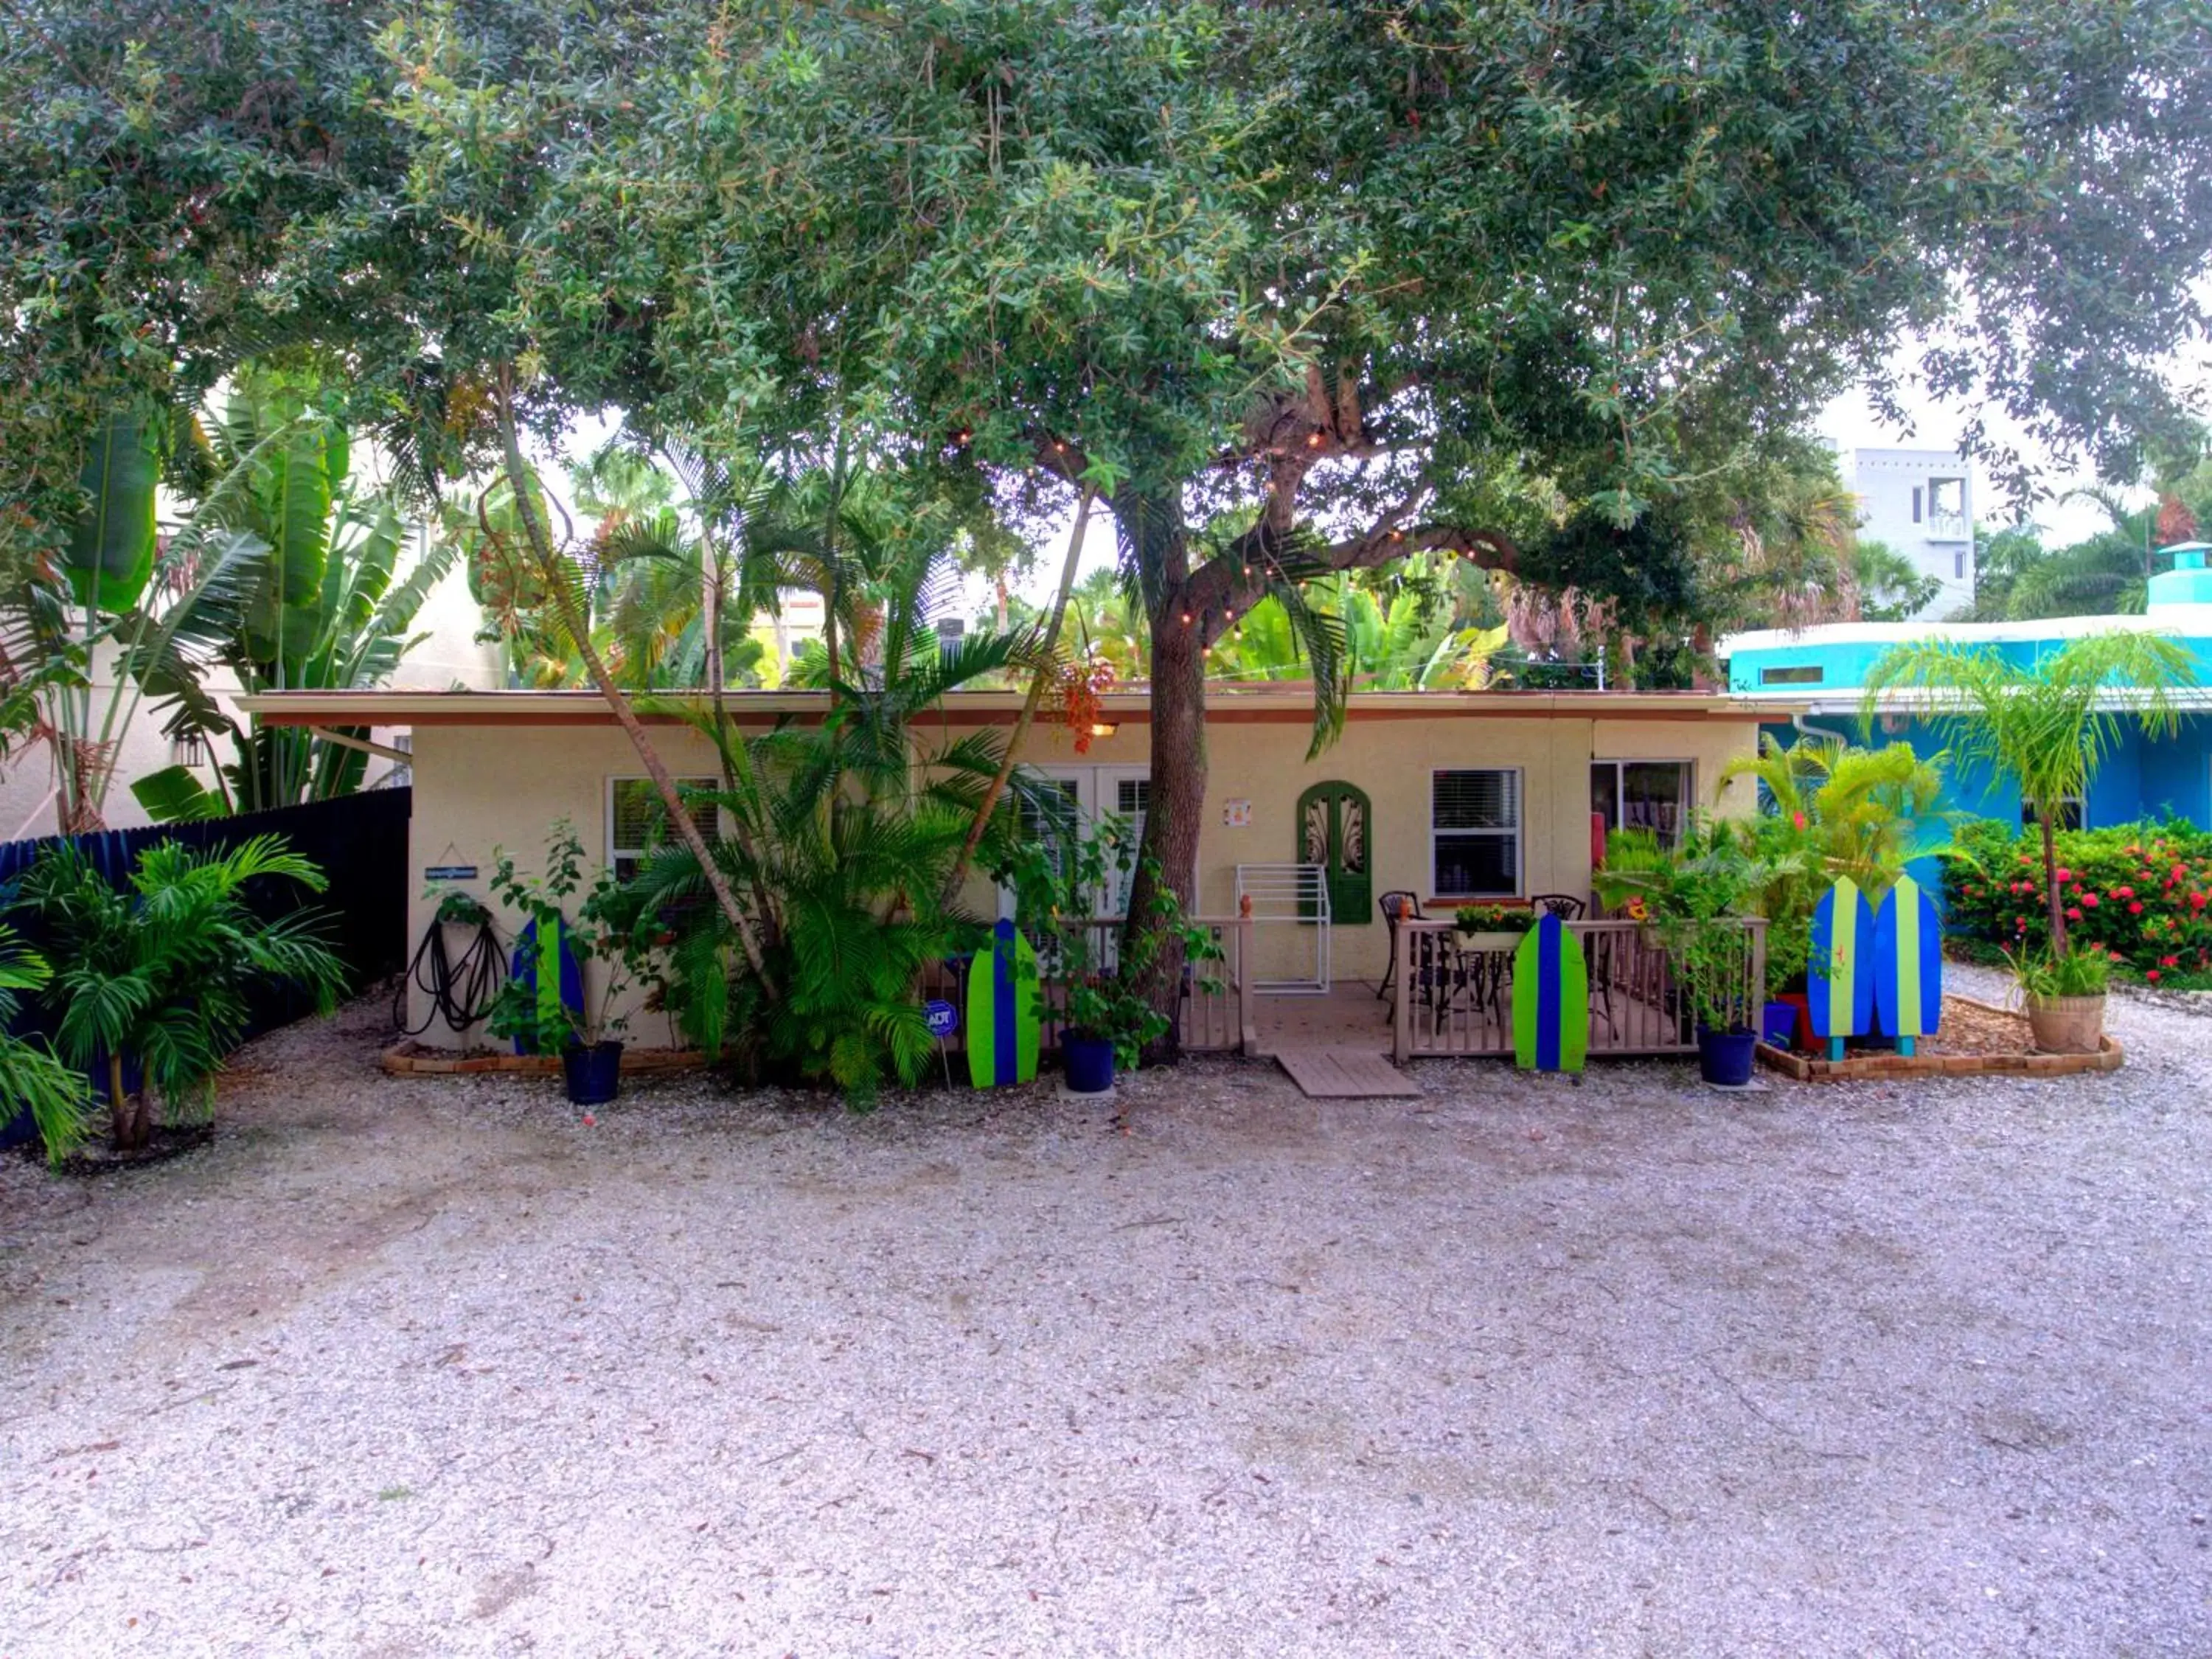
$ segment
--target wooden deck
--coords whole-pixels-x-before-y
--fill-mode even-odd
[[[1379,1053],[1355,1047],[1301,1046],[1283,1048],[1276,1056],[1279,1063],[1307,1097],[1313,1098],[1366,1098],[1419,1097],[1424,1091]]]

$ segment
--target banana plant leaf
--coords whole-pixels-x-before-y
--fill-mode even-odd
[[[156,548],[155,498],[161,465],[153,426],[137,415],[118,415],[109,419],[90,443],[80,482],[91,498],[85,514],[70,527],[67,573],[78,603],[108,611],[127,611],[140,603],[151,573]]]

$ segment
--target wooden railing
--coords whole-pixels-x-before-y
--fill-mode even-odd
[[[1395,1056],[1509,1054],[1513,1051],[1511,951],[1468,950],[1452,921],[1410,920],[1399,924],[1395,942]],[[1644,925],[1626,919],[1568,922],[1565,930],[1583,951],[1588,972],[1590,1054],[1660,1054],[1695,1051],[1695,1014],[1667,956]],[[1733,924],[1725,969],[1730,997],[1754,1024],[1764,999],[1765,921],[1753,917]]]
[[[1188,964],[1178,1013],[1181,1047],[1186,1053],[1237,1052],[1255,1048],[1254,993],[1243,968],[1252,958],[1249,917],[1199,917],[1193,921],[1209,932],[1221,953],[1218,957]],[[945,1042],[949,1048],[963,1051],[968,963],[963,961],[935,963],[924,973],[921,995],[948,1001],[962,1012],[963,1029]],[[1063,1027],[1064,993],[1048,982],[1038,987],[1043,1006],[1042,1045],[1048,1051],[1058,1048]],[[1122,923],[1120,918],[1091,918],[1088,922],[1093,961],[1111,963]]]

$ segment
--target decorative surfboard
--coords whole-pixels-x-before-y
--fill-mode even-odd
[[[1875,976],[1872,962],[1875,924],[1871,908],[1864,895],[1849,878],[1842,878],[1820,898],[1814,911],[1808,972],[1810,1021],[1816,1037],[1829,1042],[1832,1058],[1841,1059],[1844,1038],[1867,1033],[1872,1023]]]
[[[976,954],[970,969],[966,999],[967,1053],[972,1083],[980,1089],[1030,1081],[1036,1076],[1040,1046],[1040,1022],[1036,990],[1039,983],[1034,948],[1009,920],[996,923],[992,946]]]
[[[1875,916],[1873,957],[1875,1004],[1878,1029],[1897,1039],[1899,1054],[1911,1055],[1917,1038],[1937,1032],[1942,998],[1940,919],[1932,897],[1908,876],[1899,878]]]
[[[585,1000],[580,966],[571,946],[565,921],[558,925],[550,939],[543,936],[535,920],[525,925],[518,936],[510,964],[512,980],[533,992],[543,1023],[559,1019],[562,1007],[580,1019]],[[518,1055],[533,1052],[522,1036],[516,1036],[513,1044]]]
[[[1522,1069],[1578,1073],[1583,1069],[1588,1045],[1589,1018],[1586,963],[1579,941],[1568,934],[1559,915],[1547,913],[1530,928],[1515,951],[1512,975],[1512,1021],[1516,1065]]]

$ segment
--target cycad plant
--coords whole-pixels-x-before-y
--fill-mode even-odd
[[[248,1024],[252,992],[275,984],[307,997],[319,1012],[331,1012],[343,983],[343,966],[320,934],[320,917],[303,908],[271,921],[256,915],[247,894],[250,884],[289,881],[319,893],[325,879],[313,861],[289,851],[282,837],[264,835],[217,853],[165,841],[143,851],[127,886],[118,890],[71,842],[52,848],[23,875],[18,902],[61,965],[43,989],[44,1000],[58,1016],[56,1036],[64,1056],[75,1066],[104,1068],[114,1145],[119,1152],[143,1148],[150,1136],[156,1095],[173,1121],[211,1112],[215,1076]],[[125,1086],[131,1068],[143,1078],[135,1097]]]
[[[19,993],[38,990],[51,981],[52,970],[42,957],[26,948],[14,930],[0,923],[0,1124],[28,1109],[50,1161],[58,1164],[84,1139],[90,1097],[83,1074],[64,1064],[42,1039],[13,1035],[13,1027],[21,1013]]]
[[[2101,764],[2130,728],[2150,738],[2170,737],[2179,728],[2179,694],[2198,683],[2193,656],[2170,637],[2142,633],[2115,631],[2080,636],[2026,667],[1994,649],[1929,641],[1899,646],[1878,660],[1868,678],[1862,718],[1872,720],[1885,693],[1901,692],[1936,726],[1961,762],[1983,763],[2014,781],[2038,818],[2042,843],[2046,902],[2053,952],[2063,957],[2069,947],[2053,836],[2064,801],[2085,797]]]

